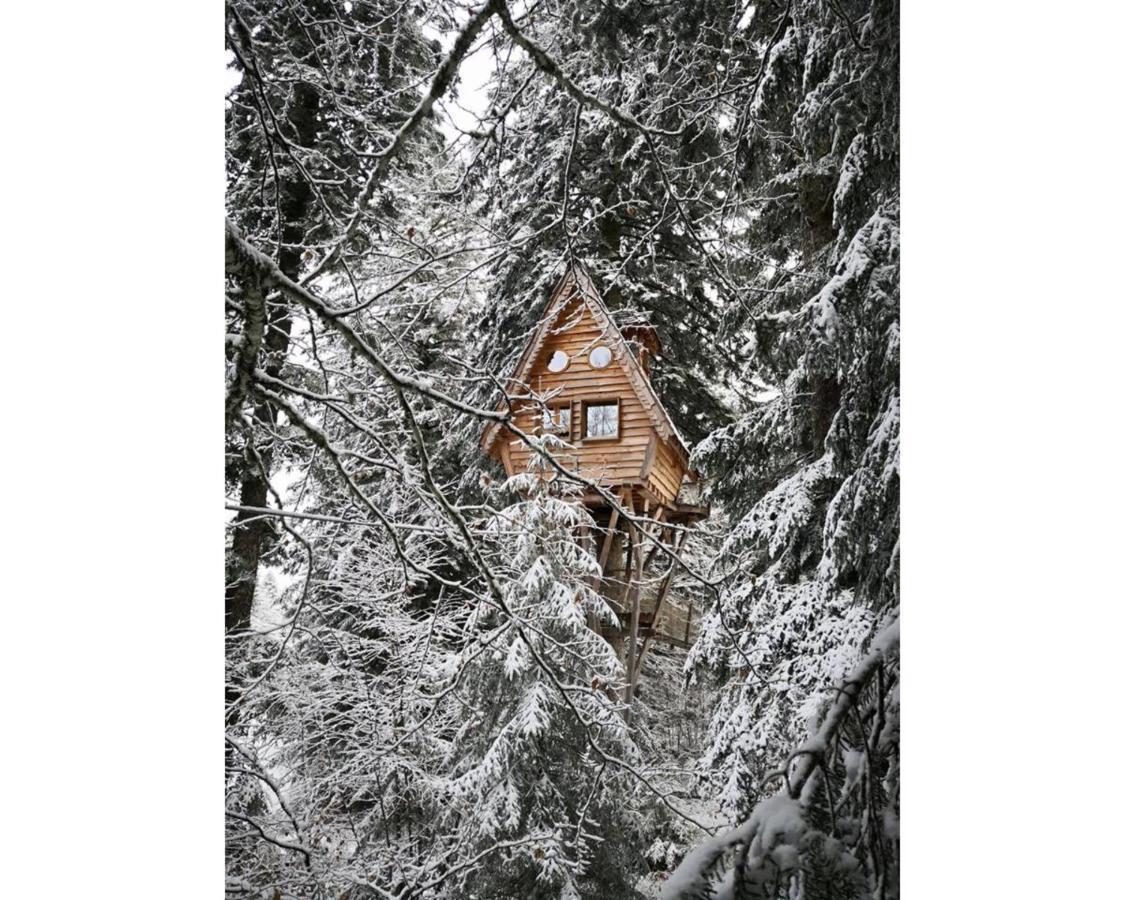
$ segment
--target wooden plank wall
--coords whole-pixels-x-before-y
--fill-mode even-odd
[[[669,499],[674,499],[679,491],[684,474],[684,468],[677,455],[667,443],[658,439],[655,458],[649,477],[649,489],[659,496]]]
[[[572,433],[575,450],[560,453],[560,462],[573,467],[575,461],[581,473],[606,485],[644,481],[643,471],[652,425],[651,419],[630,383],[615,349],[613,361],[605,369],[595,369],[589,365],[588,352],[605,341],[602,331],[584,304],[574,301],[558,319],[566,329],[547,337],[540,354],[531,367],[529,381],[533,390],[540,394],[561,388],[553,403],[575,401],[572,408]],[[582,441],[582,401],[619,399],[619,439]],[[683,472],[673,452],[658,438],[656,453],[649,479],[650,489],[667,502],[675,498]],[[512,472],[526,471],[532,453],[521,441],[509,439],[509,456]],[[535,433],[541,423],[540,413],[529,407],[527,412],[518,414],[515,421],[520,429]],[[558,373],[548,372],[547,363],[556,350],[562,350],[571,358],[568,368]]]

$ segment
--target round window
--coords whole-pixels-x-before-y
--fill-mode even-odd
[[[607,367],[612,360],[612,354],[609,348],[605,346],[597,346],[589,353],[589,359],[590,365],[594,368],[599,369]]]
[[[556,350],[551,357],[548,363],[548,370],[553,373],[561,372],[566,369],[569,363],[569,358],[567,354],[560,350]]]

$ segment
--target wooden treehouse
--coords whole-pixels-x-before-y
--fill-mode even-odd
[[[507,384],[498,410],[512,412],[512,428],[493,422],[480,438],[483,451],[503,464],[508,476],[527,471],[535,451],[519,434],[555,434],[564,444],[552,454],[559,464],[602,489],[587,489],[582,497],[597,527],[580,538],[597,557],[601,572],[596,586],[616,610],[622,628],[601,631],[624,659],[630,698],[651,641],[687,646],[692,641],[699,611],[673,588],[678,563],[667,548],[677,553],[691,524],[708,516],[708,508],[698,504],[697,476],[689,469],[687,448],[648,377],[662,349],[654,328],[643,324],[617,326],[582,266],[570,266],[552,295]]]

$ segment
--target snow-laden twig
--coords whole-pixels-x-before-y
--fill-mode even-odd
[[[763,864],[773,848],[773,839],[780,836],[794,837],[803,829],[802,816],[813,800],[813,776],[823,764],[824,755],[858,702],[862,693],[869,688],[889,658],[897,654],[899,638],[899,623],[897,617],[874,638],[868,653],[838,688],[836,698],[823,717],[815,733],[789,756],[795,763],[778,772],[786,775],[786,789],[760,802],[748,818],[735,828],[707,840],[691,851],[664,884],[661,895],[664,900],[681,900],[712,895],[710,891],[717,874],[717,869],[727,851],[738,846],[751,848],[745,865]]]

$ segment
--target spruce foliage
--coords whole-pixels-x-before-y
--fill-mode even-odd
[[[564,0],[534,5],[230,0],[227,43],[239,79],[228,95],[227,459],[229,496],[227,749],[228,891],[233,897],[622,898],[654,887],[671,868],[666,897],[893,897],[897,895],[898,737],[899,242],[897,5],[891,0],[651,3],[646,0]],[[713,510],[704,539],[689,542],[674,588],[708,606],[685,675],[711,724],[708,746],[689,773],[668,765],[672,713],[642,702],[633,726],[624,718],[621,661],[593,626],[614,616],[596,589],[597,562],[576,538],[594,525],[578,494],[541,462],[505,482],[477,445],[502,383],[568,262],[586,265],[618,321],[655,324],[663,344],[653,383],[693,450]],[[483,59],[490,72],[474,122],[452,112],[472,100],[467,71]],[[562,454],[550,437],[530,438],[537,452]]]

